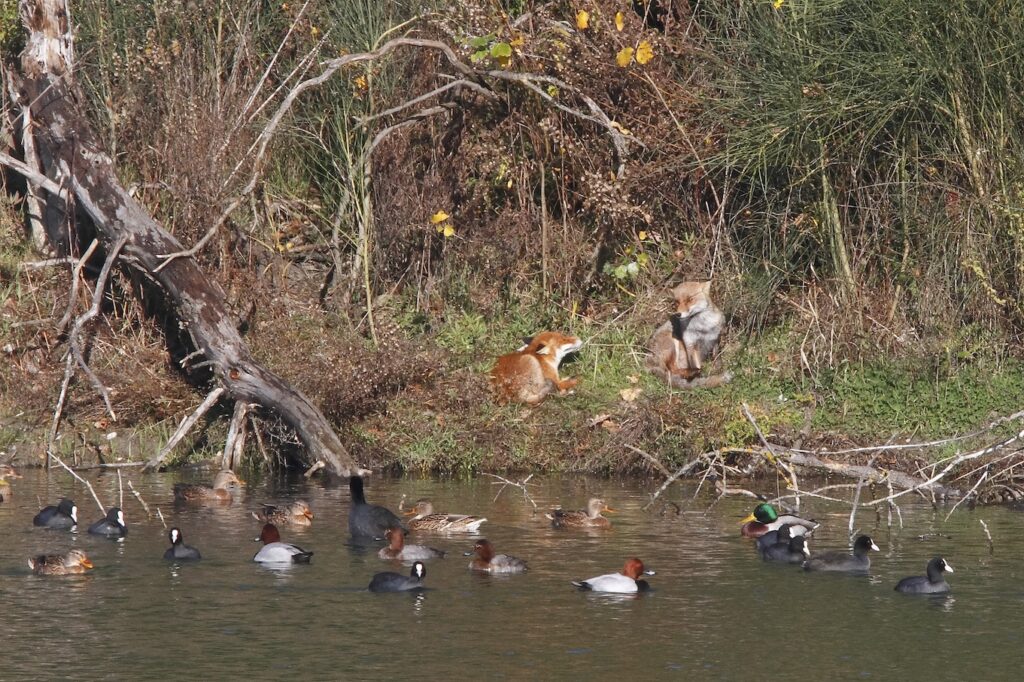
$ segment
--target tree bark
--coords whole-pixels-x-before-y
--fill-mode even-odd
[[[309,465],[322,458],[334,473],[344,476],[366,473],[352,458],[321,412],[305,396],[252,358],[218,284],[190,257],[180,257],[161,268],[162,255],[180,252],[184,248],[119,183],[111,159],[105,154],[82,108],[85,98],[73,78],[73,44],[67,0],[20,0],[21,18],[30,35],[21,61],[22,75],[9,89],[18,109],[29,109],[33,127],[22,134],[31,135],[45,176],[71,191],[77,205],[93,221],[100,243],[108,250],[122,238],[126,238],[119,262],[156,284],[165,294],[197,349],[201,351],[229,395],[236,400],[258,404],[277,413],[296,433],[306,447]]]

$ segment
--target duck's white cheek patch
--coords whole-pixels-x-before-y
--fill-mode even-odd
[[[179,535],[177,530],[172,530],[171,533],[171,540],[172,544],[177,542],[178,540]]]
[[[71,513],[71,517],[76,524],[77,522],[77,506],[72,506]]]
[[[117,518],[119,525],[124,526],[126,526],[125,518],[123,512],[118,511]]]

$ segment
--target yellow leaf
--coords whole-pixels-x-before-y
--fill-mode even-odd
[[[777,10],[780,9],[784,2],[784,0],[772,0],[772,4],[773,8]]]
[[[589,20],[590,16],[589,12],[583,10],[579,10],[576,15],[576,25],[579,30],[587,30],[589,26]]]
[[[446,224],[443,229],[443,234],[445,238],[451,237],[455,234],[455,230],[453,226],[449,224]]]
[[[621,133],[626,136],[630,136],[631,132],[626,128],[617,122],[613,120],[614,121],[610,121],[610,125]]]
[[[525,39],[521,34],[512,39],[509,43],[511,47],[515,48],[519,48],[525,43]]]
[[[638,237],[640,241],[646,240],[648,235],[646,231],[641,231],[638,233]]]
[[[649,42],[643,39],[638,45],[636,52],[636,60],[639,64],[643,65],[649,62],[653,58],[654,54],[653,50]]]
[[[624,17],[622,11],[616,13],[614,18],[615,22],[616,29],[621,32],[624,28]]]
[[[437,224],[449,219],[451,217],[445,211],[441,210],[432,216],[430,220],[432,224]]]
[[[627,388],[619,391],[621,399],[625,402],[634,402],[639,396],[642,392],[642,388]]]
[[[632,59],[634,51],[632,47],[625,47],[618,52],[616,56],[616,61],[617,65],[624,68],[629,65]]]

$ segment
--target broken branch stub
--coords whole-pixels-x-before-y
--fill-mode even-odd
[[[22,60],[21,82],[11,89],[18,109],[31,108],[35,146],[47,177],[68,188],[95,225],[99,239],[107,251],[124,238],[121,263],[157,285],[227,391],[235,399],[259,405],[278,414],[293,429],[306,447],[308,465],[322,458],[334,473],[345,476],[365,473],[348,452],[321,412],[300,392],[254,359],[239,333],[220,286],[191,258],[179,258],[162,269],[159,255],[181,251],[183,247],[123,187],[79,103],[86,101],[73,79],[71,22],[66,0],[20,0],[20,14],[30,36]]]

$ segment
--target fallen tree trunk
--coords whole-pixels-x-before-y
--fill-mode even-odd
[[[366,473],[350,455],[319,409],[289,384],[254,360],[239,332],[220,286],[190,257],[180,257],[167,264],[160,255],[180,253],[185,249],[120,184],[109,156],[105,154],[81,106],[85,99],[73,77],[73,40],[67,0],[20,0],[20,16],[30,36],[22,56],[20,77],[8,69],[8,91],[18,110],[29,112],[32,126],[21,133],[31,138],[44,178],[32,177],[34,169],[7,162],[3,163],[26,176],[27,181],[54,194],[55,188],[64,188],[95,225],[98,238],[107,251],[124,238],[119,262],[159,286],[183,326],[231,398],[259,405],[279,415],[296,433],[305,445],[309,464],[322,459],[334,473],[345,476]]]

